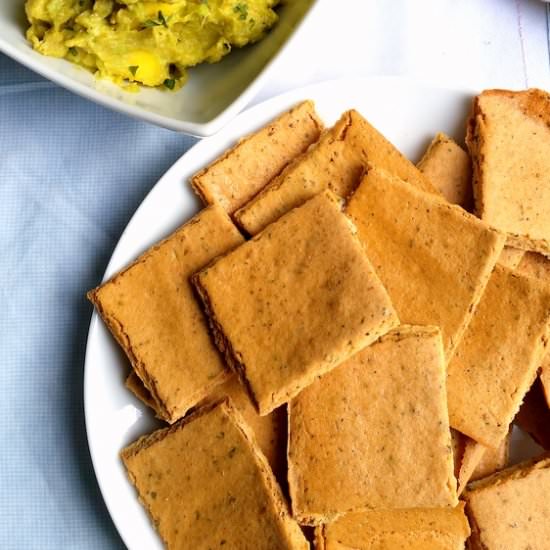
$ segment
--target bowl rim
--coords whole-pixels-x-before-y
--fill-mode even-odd
[[[283,57],[293,46],[301,29],[312,19],[317,12],[323,0],[311,0],[310,6],[299,21],[281,46],[252,80],[241,94],[215,117],[205,123],[199,123],[182,120],[152,112],[138,106],[130,104],[121,99],[110,97],[96,88],[89,86],[62,73],[37,59],[32,56],[33,50],[23,51],[13,46],[11,42],[0,36],[0,51],[20,64],[56,84],[86,99],[136,119],[151,123],[164,128],[198,137],[205,137],[215,134],[245,108],[259,91],[265,82],[269,74],[280,65]]]

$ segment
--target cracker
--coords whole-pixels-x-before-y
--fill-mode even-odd
[[[359,353],[300,393],[289,405],[289,423],[288,476],[293,515],[301,524],[327,523],[346,513],[375,509],[453,506],[457,504],[456,487],[446,401],[444,356],[440,332],[437,327],[414,327],[402,325]]]
[[[446,355],[449,358],[460,339],[480,298],[486,283],[504,244],[503,236],[460,208],[422,191],[376,167],[371,166],[358,188],[349,201],[347,211],[357,226],[359,235],[378,275],[386,288],[402,323],[441,326]]]
[[[516,269],[523,257],[526,251],[509,246],[505,246],[502,252],[498,262],[502,265],[511,269]]]
[[[472,530],[471,546],[474,550],[489,549],[523,550],[528,548],[541,549],[547,548],[550,537],[550,498],[550,457],[537,460],[529,461],[508,469],[470,485],[464,496],[466,503],[466,510]]]
[[[252,430],[259,448],[267,459],[278,480],[286,480],[287,414],[285,407],[281,407],[264,416],[259,415],[246,390],[239,381],[237,376],[233,375],[228,381],[217,387],[207,399],[210,403],[227,397],[242,416],[246,423]]]
[[[462,550],[470,533],[469,525],[464,512],[464,504],[460,503],[456,508],[410,509],[373,511],[350,514],[338,519],[333,523],[316,528],[316,548],[326,550],[346,550],[350,549],[375,550],[405,549],[410,550]]]
[[[453,140],[443,133],[438,133],[432,141],[417,167],[450,203],[457,204],[469,211],[473,208],[473,201],[471,165],[469,155]]]
[[[284,408],[275,409],[270,415],[262,416],[258,414],[245,389],[239,381],[237,375],[233,375],[225,382],[215,387],[211,393],[197,405],[201,406],[227,398],[231,399],[232,404],[243,417],[246,423],[251,427],[259,447],[270,464],[278,480],[286,479],[286,452],[287,414]],[[157,417],[162,418],[156,408],[156,404],[136,373],[132,371],[126,380],[126,385],[134,395],[148,406],[153,409]]]
[[[540,379],[537,379],[527,394],[514,421],[523,431],[530,435],[535,442],[545,450],[550,450],[550,410],[546,401]]]
[[[255,195],[294,158],[304,152],[310,145],[318,140],[324,126],[316,114],[313,101],[305,101],[282,115],[266,126],[255,133],[239,141],[237,145],[228,151],[194,176],[191,180],[192,187],[205,204],[219,203],[230,215]]]
[[[122,451],[121,455],[131,481],[136,487],[140,498],[168,549],[193,548],[210,548],[299,549],[306,550],[309,546],[298,526],[289,515],[283,497],[264,456],[259,452],[251,431],[227,400],[217,404],[202,408],[171,426],[142,438]]]
[[[536,375],[537,369],[546,350],[548,321],[550,314],[550,287],[533,278],[518,274],[502,266],[496,266],[470,323],[448,366],[447,386],[451,426],[486,446],[497,447],[508,431],[509,426]]]
[[[325,191],[271,225],[257,236],[197,274],[194,282],[207,310],[216,343],[225,354],[227,363],[239,374],[251,393],[261,415],[266,414],[292,398],[321,375],[327,372],[395,326],[398,320],[387,294],[373,270],[351,223],[342,211],[339,199],[329,191]]]
[[[497,448],[493,448],[487,447],[463,435],[464,441],[464,448],[461,460],[460,469],[458,476],[458,494],[461,495],[468,483],[488,476],[496,472],[505,468],[508,463],[510,447],[511,430],[508,434],[502,441]]]
[[[526,275],[535,277],[544,281],[550,284],[550,259],[540,254],[533,252],[527,252],[525,254],[517,267],[517,271]],[[550,353],[547,352],[541,364],[539,377],[541,381],[543,391],[548,407],[550,407]]]
[[[299,206],[316,194],[327,188],[344,198],[350,194],[358,183],[367,160],[380,166],[425,190],[435,192],[434,188],[415,166],[409,161],[356,111],[352,110],[343,114],[339,121],[321,137],[318,143],[291,164],[256,197],[235,214],[236,222],[252,236],[293,208]]]
[[[476,211],[481,218],[496,228],[508,233],[510,244],[518,248],[535,250],[550,255],[550,95],[542,90],[531,89],[519,92],[499,90],[487,90],[475,98],[472,116],[468,126],[467,143],[471,153],[474,170],[474,188]]]
[[[206,319],[195,296],[188,278],[214,258],[242,243],[243,238],[221,207],[215,205],[202,211],[167,238],[147,251],[132,264],[103,285],[89,292],[88,296],[128,357],[134,369],[155,402],[159,415],[168,422],[174,422],[207,395],[215,386],[228,378],[229,373],[209,335]]]

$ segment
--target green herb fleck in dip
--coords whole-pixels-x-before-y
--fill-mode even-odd
[[[26,0],[26,11],[30,26],[26,34],[34,49],[45,55],[67,59],[96,73],[98,77],[110,79],[118,84],[137,89],[136,83],[172,90],[177,89],[186,81],[188,68],[203,62],[212,63],[218,62],[234,48],[261,40],[278,19],[274,8],[281,0],[172,0],[161,2],[144,0]]]

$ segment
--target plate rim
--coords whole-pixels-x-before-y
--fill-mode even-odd
[[[336,78],[296,88],[269,98],[241,112],[219,133],[201,140],[196,143],[181,155],[164,173],[156,182],[147,193],[128,221],[113,250],[101,279],[101,285],[111,277],[114,272],[122,268],[116,258],[135,219],[145,207],[155,190],[166,180],[172,179],[172,172],[176,171],[183,159],[197,153],[197,149],[208,147],[209,141],[225,132],[231,133],[232,124],[239,126],[241,118],[252,117],[257,113],[271,110],[272,105],[300,100],[316,93],[319,89],[343,86],[352,86],[373,84],[387,86],[400,84],[409,87],[441,91],[473,98],[480,91],[470,87],[457,87],[399,76],[371,76],[367,77]],[[95,476],[104,502],[111,520],[124,544],[129,548],[113,512],[108,494],[108,490],[103,483],[99,470],[97,456],[90,438],[90,426],[92,414],[89,394],[91,390],[90,385],[91,370],[90,345],[100,319],[97,311],[93,309],[87,336],[84,361],[83,392],[86,439]]]

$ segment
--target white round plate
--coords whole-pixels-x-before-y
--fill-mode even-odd
[[[215,136],[202,140],[178,160],[157,183],[138,209],[125,230],[108,265],[104,279],[108,279],[153,244],[169,234],[201,208],[187,182],[188,178],[234,144],[236,140],[260,127],[301,100],[310,98],[315,101],[318,112],[328,126],[335,122],[342,112],[351,108],[357,109],[413,161],[417,161],[434,135],[440,130],[462,142],[466,119],[473,92],[444,89],[396,78],[373,78],[330,82],[299,89],[271,99],[241,114]],[[161,549],[162,545],[125,474],[119,455],[121,449],[158,425],[151,412],[125,388],[124,381],[128,371],[128,363],[98,316],[94,312],[89,332],[85,365],[84,392],[87,435],[94,468],[106,505],[121,536],[129,549]],[[532,454],[521,444],[521,454]]]

